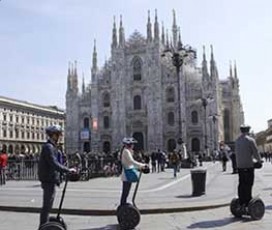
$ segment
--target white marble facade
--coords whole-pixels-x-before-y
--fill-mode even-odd
[[[136,31],[126,40],[121,18],[118,30],[114,20],[112,33],[111,56],[101,68],[98,67],[96,45],[94,47],[91,71],[91,82],[85,86],[84,81],[81,90],[79,90],[76,64],[69,66],[66,99],[66,133],[65,140],[67,153],[72,153],[78,151],[98,151],[111,152],[120,147],[123,136],[134,136],[140,143],[138,147],[148,151],[159,149],[170,152],[176,145],[176,141],[179,137],[178,92],[178,81],[180,81],[181,124],[182,138],[185,142],[189,151],[195,153],[202,151],[210,151],[217,149],[218,141],[224,140],[228,142],[235,139],[239,126],[243,121],[243,114],[242,105],[239,94],[239,82],[235,64],[233,74],[231,66],[229,75],[226,80],[220,80],[212,48],[209,63],[206,58],[205,49],[203,50],[202,65],[198,67],[194,54],[186,57],[178,78],[176,72],[176,68],[172,65],[171,53],[165,53],[166,49],[172,47],[177,48],[182,41],[174,12],[171,40],[168,31],[159,26],[157,14],[153,23],[148,15],[146,37]],[[206,98],[207,106],[203,107],[203,98]]]

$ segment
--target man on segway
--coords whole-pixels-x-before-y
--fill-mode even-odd
[[[248,207],[249,203],[252,198],[252,189],[254,182],[254,163],[253,159],[255,159],[261,168],[262,162],[261,157],[258,152],[256,143],[253,138],[249,136],[250,126],[246,125],[241,125],[240,127],[241,135],[237,139],[235,143],[235,147],[237,164],[239,178],[238,193],[239,201],[240,205],[241,213],[246,213],[246,208]]]
[[[48,222],[49,218],[49,214],[52,208],[55,195],[55,187],[60,185],[60,173],[73,173],[77,171],[74,169],[70,169],[62,165],[58,160],[59,151],[58,148],[58,141],[62,135],[63,131],[62,127],[57,125],[46,128],[46,133],[48,137],[48,141],[43,145],[38,165],[38,177],[41,182],[41,186],[43,190],[43,204],[40,215],[40,226]]]

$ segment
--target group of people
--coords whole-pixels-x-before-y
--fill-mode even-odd
[[[63,132],[60,126],[51,126],[46,129],[46,132],[49,138],[47,142],[43,146],[39,161],[38,173],[43,191],[43,204],[40,215],[40,225],[42,225],[49,220],[49,214],[52,208],[55,195],[56,187],[60,185],[60,173],[75,173],[77,169],[65,167],[58,159],[59,154],[58,141]],[[255,159],[257,163],[262,164],[262,160],[260,155],[258,152],[255,140],[249,136],[250,126],[240,126],[241,134],[235,142],[236,164],[236,168],[239,176],[238,195],[241,208],[246,208],[252,198],[252,188],[254,181],[254,163],[253,159]],[[145,164],[134,159],[134,144],[138,142],[133,138],[123,138],[123,146],[120,152],[119,157],[122,168],[121,178],[122,182],[122,192],[120,202],[121,206],[127,204],[127,199],[133,182],[128,177],[127,171],[133,171],[134,169],[138,169],[142,170],[149,167],[149,163],[145,162]],[[174,176],[176,176],[180,159],[180,155],[175,151],[168,157],[174,169]],[[221,143],[220,148],[221,154],[229,151],[225,145]],[[226,167],[223,162],[223,170]],[[157,153],[161,154],[160,149]],[[225,157],[222,154],[222,159]],[[151,156],[151,162],[152,160],[152,154]]]
[[[6,149],[3,148],[0,153],[0,186],[6,184],[6,171],[5,173],[7,165],[8,157],[6,150]]]

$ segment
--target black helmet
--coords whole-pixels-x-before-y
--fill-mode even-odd
[[[54,126],[50,126],[46,128],[46,133],[49,137],[50,136],[54,134],[62,134],[63,132],[63,128],[61,126],[57,125],[52,125]]]
[[[249,132],[251,127],[249,125],[243,124],[240,126],[240,131],[243,133],[248,133]]]

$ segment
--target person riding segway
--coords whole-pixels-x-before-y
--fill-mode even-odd
[[[40,228],[49,221],[49,214],[52,208],[55,196],[56,189],[56,185],[59,186],[60,184],[60,173],[64,173],[67,174],[76,172],[76,170],[72,168],[70,169],[62,165],[58,160],[59,151],[58,148],[58,142],[63,132],[62,126],[55,125],[46,128],[46,133],[48,137],[48,141],[43,145],[39,160],[38,167],[38,176],[41,183],[41,186],[43,190],[43,205],[41,209],[40,216]]]
[[[238,199],[236,198],[233,199],[230,206],[231,212],[235,217],[240,217],[243,215],[250,215],[252,219],[257,220],[261,219],[263,216],[265,211],[265,207],[263,202],[259,197],[252,198],[252,189],[254,182],[254,168],[262,168],[262,162],[260,154],[258,152],[255,140],[249,136],[250,126],[246,125],[240,126],[241,135],[237,139],[235,143],[235,147],[237,164],[239,178],[238,193]],[[256,162],[252,159],[255,158]]]
[[[138,188],[142,173],[149,173],[150,171],[148,165],[138,162],[133,159],[133,150],[134,144],[138,142],[133,138],[123,138],[123,148],[121,149],[120,156],[122,167],[122,171],[121,178],[123,182],[122,194],[119,207],[117,209],[117,218],[121,229],[125,229],[127,230],[135,228],[139,224],[140,220],[140,213],[135,204],[135,199]],[[131,187],[132,183],[134,183],[137,182],[133,195],[132,204],[127,203],[127,198],[129,194]],[[140,170],[140,175],[137,174],[136,168]]]

